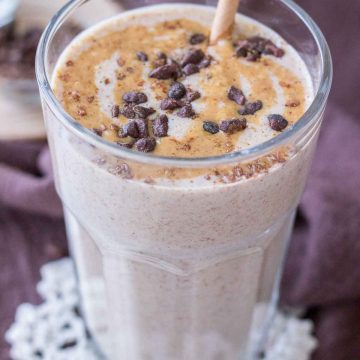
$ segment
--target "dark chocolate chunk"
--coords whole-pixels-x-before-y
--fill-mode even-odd
[[[151,108],[149,108],[139,105],[137,105],[133,107],[133,109],[137,117],[143,119],[147,118],[149,116],[155,112],[155,109]]]
[[[184,66],[183,70],[183,74],[187,76],[194,74],[199,72],[200,70],[198,66],[194,64],[186,64],[188,65]]]
[[[216,123],[212,121],[204,121],[203,125],[203,129],[211,134],[215,134],[219,132],[219,125]]]
[[[204,68],[206,68],[210,65],[212,61],[212,57],[210,55],[203,57],[203,60],[199,61],[201,62],[196,65],[201,69]]]
[[[152,122],[152,128],[154,136],[159,137],[163,137],[167,136],[168,130],[168,117],[164,114],[163,114],[158,117]]]
[[[245,103],[246,99],[242,91],[234,86],[231,86],[229,90],[227,95],[229,99],[235,102],[240,105],[242,105]]]
[[[195,114],[194,110],[193,109],[191,104],[187,104],[180,108],[180,109],[177,113],[178,116],[181,117],[185,118],[194,116]]]
[[[288,125],[288,121],[282,116],[278,114],[272,114],[268,116],[268,118],[269,124],[272,129],[279,132],[285,129]]]
[[[198,91],[189,91],[189,89],[186,95],[186,101],[188,102],[192,102],[200,98],[201,96],[200,92]]]
[[[111,110],[112,116],[113,118],[117,118],[120,114],[120,110],[119,105],[113,105],[112,109]]]
[[[155,138],[149,137],[145,137],[147,138],[138,139],[140,140],[136,141],[135,145],[138,151],[145,152],[151,152],[154,150],[156,146],[156,142]]]
[[[168,92],[168,97],[174,99],[179,100],[183,97],[184,97],[186,93],[186,89],[184,85],[183,84],[178,82],[174,82],[171,86]]]
[[[255,61],[259,59],[262,54],[268,55],[272,55],[278,57],[282,57],[285,53],[283,49],[278,48],[271,40],[266,39],[259,36],[255,36],[245,40],[238,41],[235,45],[236,46],[235,50],[238,57],[245,57],[249,61]]]
[[[154,78],[161,80],[172,79],[170,78],[175,78],[177,77],[178,67],[174,64],[167,64],[162,66],[161,66],[154,69],[150,72],[149,77]]]
[[[144,62],[148,61],[148,55],[145,53],[141,51],[138,51],[136,55],[138,60]]]
[[[129,104],[125,104],[120,110],[120,114],[129,119],[134,119],[136,116],[135,112],[133,108],[133,105]]]
[[[192,35],[189,40],[189,43],[193,45],[199,44],[205,41],[206,37],[204,34],[200,33],[196,33]]]
[[[244,118],[240,119],[236,118],[233,119],[225,120],[220,123],[219,128],[222,131],[229,134],[232,134],[239,131],[244,130],[247,126],[247,120]]]
[[[126,103],[137,104],[139,104],[147,102],[148,98],[147,98],[146,94],[145,94],[141,92],[131,91],[125,93],[122,98]]]
[[[263,53],[267,55],[272,55],[279,58],[284,56],[285,52],[284,50],[278,47],[270,41],[268,41],[268,42],[265,46],[264,52]]]
[[[181,62],[181,66],[184,67],[188,64],[197,64],[201,61],[202,61],[205,55],[203,51],[200,49],[192,49],[184,56]]]
[[[250,102],[246,103],[244,107],[237,112],[241,115],[252,115],[254,114],[261,109],[262,109],[263,105],[262,101],[258,100],[254,102]]]
[[[148,129],[148,123],[147,119],[138,119],[136,120],[135,120],[138,130],[139,136],[137,137],[141,138],[144,138],[149,136]]]
[[[181,101],[174,99],[168,98],[161,100],[160,106],[161,110],[173,110],[179,108],[185,104]]]
[[[137,121],[131,120],[133,121],[129,121],[123,128],[123,131],[125,136],[130,136],[134,138],[139,138],[139,131],[138,126],[136,122]]]

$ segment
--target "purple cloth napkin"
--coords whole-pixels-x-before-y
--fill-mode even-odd
[[[26,142],[0,143],[0,310],[0,359],[4,360],[9,358],[7,345],[4,340],[4,332],[14,320],[14,316],[17,306],[24,302],[38,303],[39,299],[34,288],[39,280],[39,269],[42,264],[63,256],[67,254],[61,204],[54,189],[49,153],[46,144],[42,142]]]

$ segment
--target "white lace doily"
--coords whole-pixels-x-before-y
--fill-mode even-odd
[[[44,300],[42,304],[37,306],[27,303],[20,305],[17,310],[14,322],[6,333],[5,338],[11,346],[10,355],[13,360],[98,360],[102,359],[93,345],[87,334],[84,322],[77,310],[79,303],[79,299],[73,263],[70,259],[66,258],[44,265],[41,269],[41,280],[37,287],[37,291]],[[308,360],[316,345],[316,340],[311,336],[313,325],[309,320],[301,320],[293,315],[286,315],[282,313],[277,313],[273,322],[267,347],[263,360]],[[252,336],[253,342],[257,337],[256,331]]]

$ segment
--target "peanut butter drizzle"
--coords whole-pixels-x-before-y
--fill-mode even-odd
[[[209,35],[209,28],[189,19],[182,19],[162,22],[150,27],[139,25],[133,25],[119,31],[103,30],[101,36],[92,34],[82,41],[81,48],[74,48],[58,71],[54,89],[56,94],[69,114],[87,128],[98,128],[105,125],[106,129],[101,136],[110,141],[120,141],[115,131],[110,129],[111,124],[122,125],[129,121],[121,114],[118,119],[112,119],[101,110],[98,97],[98,89],[95,83],[96,66],[112,58],[118,52],[118,67],[116,71],[116,78],[104,78],[102,86],[114,86],[115,103],[121,106],[123,94],[128,91],[144,91],[145,81],[149,83],[155,99],[159,102],[166,97],[172,80],[156,80],[143,76],[151,70],[153,62],[157,59],[156,52],[161,51],[171,56],[179,49],[185,51],[191,48],[201,48],[204,52],[213,51],[223,61],[213,61],[209,67],[201,70],[199,74],[190,76],[200,76],[199,87],[191,90],[199,90],[203,96],[194,102],[202,105],[202,109],[191,121],[191,125],[183,138],[179,139],[170,136],[159,139],[154,154],[161,155],[187,157],[209,156],[227,153],[253,145],[252,143],[237,144],[252,125],[259,126],[277,100],[277,95],[271,78],[271,74],[277,79],[283,92],[287,106],[282,114],[289,122],[289,126],[297,121],[305,111],[305,91],[302,82],[288,69],[266,55],[259,62],[249,62],[235,57],[232,42],[227,40],[209,48],[207,41],[192,47],[189,43],[189,36],[194,33]],[[249,125],[247,129],[231,135],[220,132],[214,135],[205,132],[202,127],[204,119],[219,122],[225,119],[241,117],[238,113],[240,106],[227,98],[227,92],[231,84],[241,89],[240,76],[244,76],[250,84],[252,92],[247,97],[248,101],[262,100],[264,107],[253,115],[246,116]],[[139,51],[144,51],[149,57],[149,61],[145,63],[138,60],[135,54]],[[171,118],[172,112],[159,111]],[[149,118],[160,115],[158,112]],[[279,134],[273,131],[273,136]]]

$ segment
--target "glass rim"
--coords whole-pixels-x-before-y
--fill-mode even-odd
[[[55,33],[70,14],[79,6],[89,0],[70,0],[51,19],[43,33],[38,46],[35,65],[36,75],[41,96],[59,120],[70,130],[85,141],[118,157],[144,163],[170,166],[199,167],[220,165],[238,161],[248,160],[256,156],[260,156],[281,145],[311,124],[313,119],[319,118],[324,110],[331,86],[333,73],[331,55],[326,39],[319,28],[309,15],[298,5],[293,0],[277,0],[287,7],[300,19],[310,32],[316,43],[321,58],[322,72],[318,89],[311,104],[307,110],[293,126],[275,137],[260,144],[241,150],[219,155],[204,157],[180,157],[162,156],[134,151],[117,145],[98,136],[90,130],[84,127],[67,113],[52,91],[51,82],[46,73],[46,65],[47,51]]]

